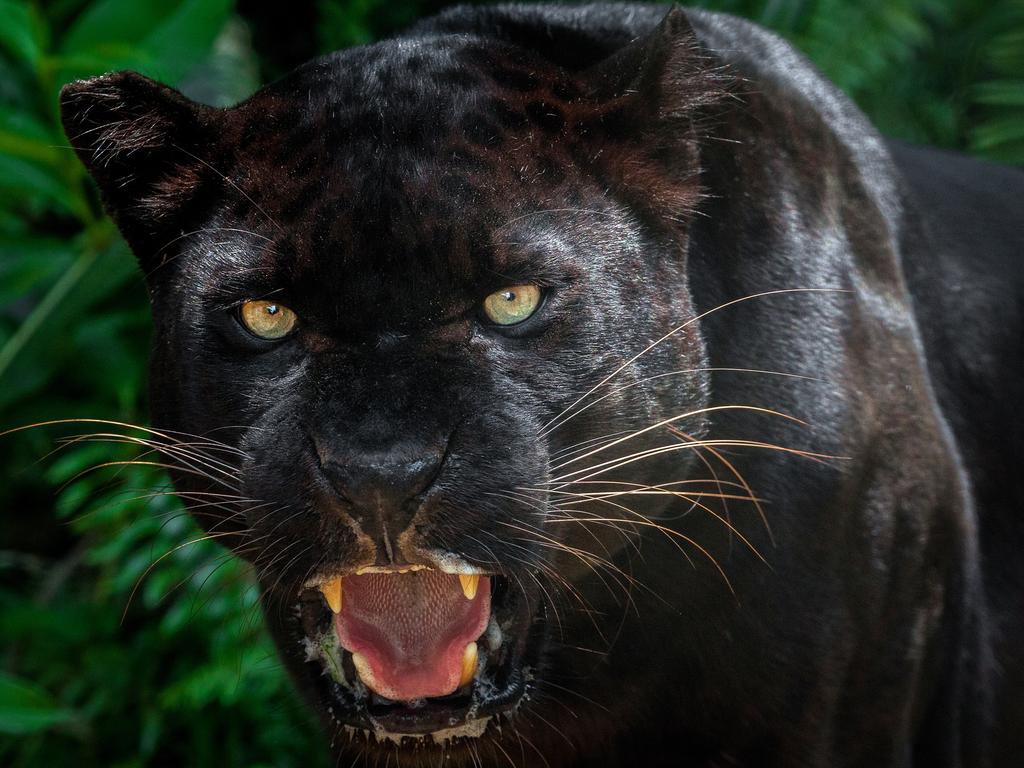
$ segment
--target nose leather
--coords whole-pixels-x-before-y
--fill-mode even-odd
[[[444,449],[439,446],[417,446],[413,448],[406,445],[370,452],[349,452],[343,457],[332,457],[322,461],[324,474],[340,497],[350,505],[350,512],[366,533],[378,539],[383,544],[389,560],[394,561],[390,540],[408,527],[416,508],[415,498],[428,489],[439,472],[444,456]]]

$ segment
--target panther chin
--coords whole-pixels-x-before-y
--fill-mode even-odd
[[[443,744],[455,739],[481,737],[493,720],[513,714],[529,694],[545,632],[545,611],[537,593],[527,588],[516,575],[485,572],[450,557],[441,557],[430,565],[363,566],[306,581],[299,593],[298,614],[301,621],[306,665],[313,667],[318,697],[331,720],[343,730],[380,741],[410,739]]]

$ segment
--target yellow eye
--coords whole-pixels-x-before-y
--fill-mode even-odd
[[[247,329],[258,337],[269,340],[281,339],[293,330],[297,322],[297,318],[294,312],[285,306],[274,302],[262,300],[250,300],[241,305],[240,318]]]
[[[541,291],[539,287],[527,284],[507,287],[487,296],[483,303],[484,312],[488,319],[498,325],[509,326],[523,321],[530,317],[537,309],[540,303]]]

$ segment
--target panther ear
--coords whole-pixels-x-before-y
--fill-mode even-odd
[[[103,203],[146,269],[147,256],[164,243],[157,241],[167,236],[180,221],[184,206],[195,198],[208,175],[209,167],[203,157],[210,145],[210,123],[216,110],[194,103],[175,90],[138,74],[126,71],[68,84],[62,89],[60,99],[61,115],[65,133],[77,154],[100,188]]]
[[[599,144],[598,162],[603,165],[612,185],[617,187],[639,207],[674,220],[694,209],[700,198],[699,179],[699,144],[714,106],[724,100],[734,80],[715,56],[701,45],[684,11],[674,5],[651,34],[638,38],[589,70],[585,75],[596,108],[585,140]]]

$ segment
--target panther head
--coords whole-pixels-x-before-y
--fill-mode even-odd
[[[585,701],[595,664],[608,664],[617,633],[641,603],[666,611],[662,595],[695,565],[717,599],[724,589],[691,535],[679,532],[690,511],[711,510],[701,493],[722,492],[722,481],[689,448],[707,432],[708,364],[689,288],[686,252],[693,213],[702,199],[698,147],[709,114],[728,86],[676,9],[646,38],[623,41],[504,39],[439,29],[337,53],[309,63],[232,109],[205,108],[138,74],[123,72],[67,85],[61,98],[66,131],[145,272],[155,323],[151,376],[153,426],[168,435],[191,435],[192,458],[177,460],[173,481],[203,527],[252,563],[262,588],[264,611],[283,660],[340,744],[385,751],[407,741],[426,760],[440,748],[469,761],[482,744],[519,744],[503,723],[537,726],[531,745],[558,742],[569,690]],[[623,699],[658,673],[645,659],[669,630],[652,622],[649,635],[616,646],[633,664]],[[642,564],[661,545],[673,553],[652,569]]]

